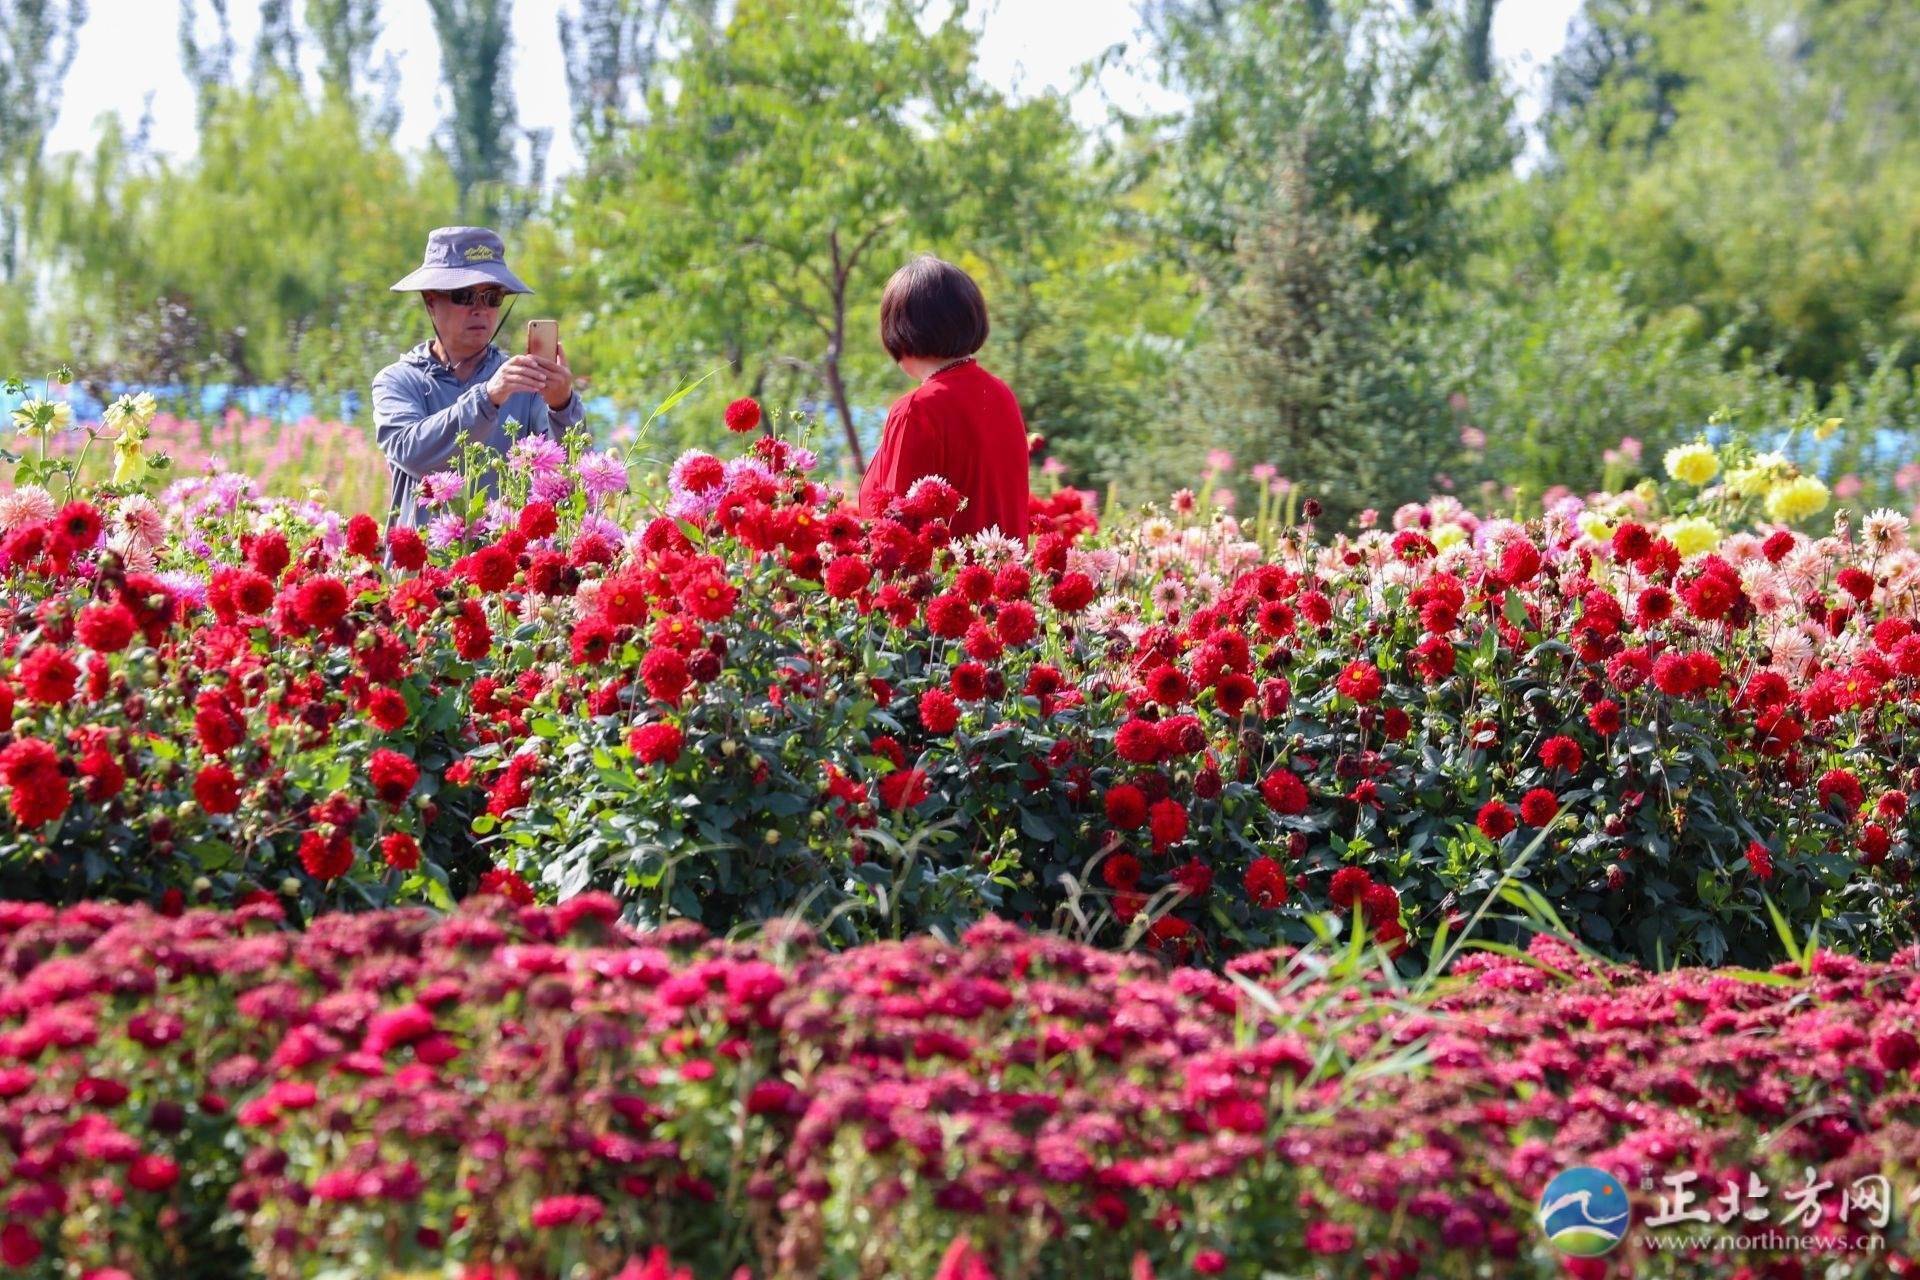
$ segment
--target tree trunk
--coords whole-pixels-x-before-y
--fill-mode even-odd
[[[844,347],[846,306],[845,297],[848,279],[859,248],[843,264],[836,230],[830,233],[829,244],[833,266],[831,295],[832,323],[828,347],[822,362],[822,372],[841,419],[856,473],[865,473],[865,463],[840,370],[840,362]]]
[[[863,474],[866,466],[860,444],[851,414],[850,406],[839,368],[839,342],[837,337],[823,362],[822,369],[837,411],[842,421],[850,453],[856,471]]]

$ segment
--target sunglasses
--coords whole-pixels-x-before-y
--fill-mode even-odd
[[[487,308],[497,308],[501,306],[506,295],[506,290],[497,287],[485,288],[470,287],[445,292],[444,296],[454,305],[460,307],[468,307],[476,305]]]

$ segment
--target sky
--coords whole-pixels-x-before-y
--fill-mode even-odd
[[[89,149],[101,114],[111,111],[134,123],[151,100],[153,146],[173,156],[190,154],[195,144],[194,95],[179,65],[178,0],[93,0],[49,145],[58,152]],[[1017,92],[1072,91],[1078,68],[1114,45],[1140,46],[1135,0],[986,0],[973,6],[981,16],[980,70],[988,81]],[[515,89],[522,126],[553,130],[548,173],[555,177],[577,167],[556,14],[572,8],[574,0],[521,0],[514,9]],[[426,0],[385,0],[382,50],[398,54],[401,118],[395,141],[404,149],[424,148],[445,113],[445,91],[440,82],[438,49]],[[1579,0],[1507,0],[1495,10],[1494,51],[1523,88],[1522,121],[1530,121],[1537,109],[1543,70],[1560,47]],[[1169,105],[1136,51],[1128,53],[1073,97],[1074,113],[1087,125],[1105,120],[1108,103],[1135,110]],[[235,38],[243,68],[257,28],[257,6],[249,0],[230,0]]]

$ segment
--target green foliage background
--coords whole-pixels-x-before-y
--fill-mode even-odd
[[[592,0],[560,15],[584,167],[557,183],[543,180],[544,140],[518,126],[509,76],[462,77],[447,126],[426,155],[394,150],[391,70],[372,63],[380,9],[368,0],[276,5],[244,77],[229,36],[188,50],[203,121],[196,154],[169,161],[115,125],[83,156],[44,153],[81,4],[0,0],[5,207],[0,349],[21,373],[66,360],[104,381],[276,384],[328,393],[355,388],[424,331],[416,307],[386,293],[432,226],[465,218],[497,220],[589,385],[636,421],[675,387],[712,373],[642,448],[664,460],[734,394],[820,409],[842,456],[871,445],[879,409],[907,387],[874,338],[876,299],[888,272],[921,249],[959,261],[983,280],[996,326],[985,359],[1010,381],[1071,482],[1139,501],[1201,478],[1208,448],[1274,464],[1338,518],[1446,489],[1524,506],[1552,486],[1598,484],[1604,451],[1632,435],[1646,456],[1716,423],[1760,432],[1815,413],[1848,419],[1823,469],[1862,477],[1862,503],[1912,502],[1893,485],[1920,428],[1913,373],[1920,341],[1920,10],[1879,0],[1587,0],[1551,73],[1546,116],[1531,136],[1516,126],[1516,88],[1489,56],[1491,0],[1147,0],[1141,40],[1117,55],[1157,71],[1183,109],[1085,129],[1058,94],[1010,98],[977,69],[979,13],[917,0]],[[512,0],[445,5],[444,58],[505,22]]]

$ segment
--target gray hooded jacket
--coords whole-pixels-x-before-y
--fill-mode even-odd
[[[451,367],[433,355],[431,342],[424,342],[378,373],[371,384],[377,443],[389,462],[391,480],[389,523],[412,526],[425,522],[417,501],[418,481],[455,463],[463,437],[503,454],[519,435],[540,434],[556,438],[583,419],[584,409],[577,391],[563,408],[551,409],[537,393],[525,392],[511,396],[504,406],[495,406],[485,393],[486,383],[508,356],[491,343],[466,381],[457,380]],[[494,478],[489,474],[481,482],[491,493]],[[510,434],[505,427],[510,420],[521,425]]]

